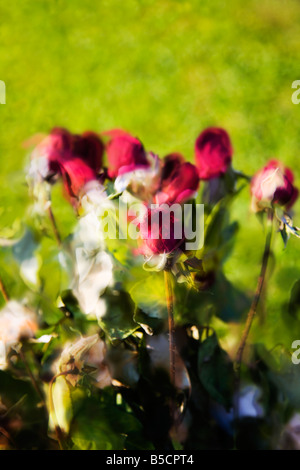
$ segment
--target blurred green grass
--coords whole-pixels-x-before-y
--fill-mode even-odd
[[[208,125],[222,126],[230,132],[235,150],[234,167],[252,175],[269,157],[276,157],[292,167],[300,187],[299,150],[300,107],[291,103],[291,83],[299,77],[299,39],[300,3],[296,0],[201,1],[187,0],[102,0],[98,2],[90,0],[42,0],[35,2],[24,0],[6,2],[0,0],[0,79],[5,81],[7,89],[6,105],[0,105],[0,213],[1,227],[8,226],[25,211],[27,192],[23,170],[27,154],[21,143],[36,133],[46,132],[54,126],[64,126],[75,132],[91,129],[98,131],[120,126],[139,136],[147,148],[162,155],[174,150],[181,151],[192,162],[194,141],[200,131]],[[226,274],[240,286],[252,291],[255,287],[265,235],[256,219],[249,211],[249,196],[247,188],[234,206],[234,215],[241,225],[233,255],[226,265]],[[293,284],[300,276],[299,262],[300,240],[291,240],[285,252],[277,235],[274,245],[276,260],[267,301],[268,319],[262,334],[270,333],[273,342],[282,336],[281,314]],[[300,225],[300,202],[295,205],[295,221]]]

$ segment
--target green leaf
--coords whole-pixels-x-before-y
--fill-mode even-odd
[[[232,399],[234,388],[234,375],[233,366],[226,352],[220,348],[216,335],[214,333],[204,341],[200,346],[198,356],[198,373],[200,381],[206,390],[213,399],[224,406],[228,409],[232,406]]]
[[[214,300],[216,308],[216,315],[223,320],[228,322],[231,321],[239,321],[243,315],[250,307],[251,303],[251,299],[242,291],[236,287],[226,278],[224,274],[221,271],[217,274],[215,282],[211,290]]]
[[[95,397],[91,397],[86,399],[79,410],[74,416],[71,427],[70,435],[76,449],[84,450],[88,449],[97,450],[121,450],[126,449],[126,441],[131,449],[135,447],[136,438],[137,434],[141,435],[142,431],[141,425],[131,412],[127,412],[120,406],[113,402],[108,392],[104,392],[101,401]]]
[[[163,273],[161,272],[153,272],[150,276],[148,272],[143,272],[142,277],[139,277],[140,281],[127,283],[126,286],[133,300],[139,309],[140,309],[151,318],[158,319],[166,319],[167,317],[166,294]],[[136,317],[139,318],[139,313]]]
[[[105,292],[101,298],[102,298],[106,305],[106,309],[105,314],[98,319],[99,325],[109,337],[111,341],[119,339],[123,339],[132,334],[139,326],[134,320],[134,316],[135,306],[128,292],[108,289]]]
[[[58,424],[62,430],[66,433],[68,433],[73,415],[73,409],[71,397],[70,385],[66,382],[65,377],[62,376],[57,378],[52,388],[52,396],[54,409],[50,412],[49,421],[49,425],[52,430]]]
[[[41,314],[44,321],[49,325],[53,325],[57,323],[64,318],[64,315],[60,309],[52,302],[47,298],[41,295],[36,294],[35,299],[34,298],[36,305],[37,308]]]
[[[43,294],[53,301],[55,302],[62,287],[62,277],[63,275],[61,265],[58,257],[59,253],[59,249],[54,241],[48,238],[44,237],[41,241],[40,247],[38,252],[41,257],[42,261],[42,265],[39,273],[41,281],[42,289]]]
[[[36,255],[36,251],[38,247],[38,244],[34,237],[32,232],[27,229],[24,234],[22,238],[12,247],[12,251],[15,258],[19,264],[20,268],[20,274],[25,283],[29,285],[29,287],[36,286],[38,287],[39,283],[39,279],[37,275],[39,267],[39,260]]]
[[[231,252],[238,228],[237,222],[230,223],[230,217],[228,208],[225,205],[225,201],[221,202],[213,210],[206,219],[205,223],[204,246],[196,252],[196,258],[203,260],[203,267],[206,272],[217,269],[220,265],[220,264],[224,262]]]

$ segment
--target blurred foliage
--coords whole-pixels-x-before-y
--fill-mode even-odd
[[[21,170],[26,160],[27,151],[24,145],[28,138],[58,125],[65,126],[76,132],[91,129],[98,131],[119,126],[137,134],[148,148],[162,156],[171,151],[180,151],[192,162],[194,141],[201,129],[209,125],[220,125],[229,131],[235,147],[234,166],[250,175],[270,157],[277,157],[294,169],[298,185],[300,175],[296,159],[298,155],[299,107],[291,102],[291,83],[298,78],[300,4],[295,0],[251,0],[246,3],[236,0],[229,3],[191,0],[166,0],[159,2],[152,0],[104,0],[96,4],[90,0],[67,2],[63,0],[32,2],[25,0],[14,1],[0,4],[1,25],[0,30],[0,79],[7,83],[7,104],[0,106],[1,129],[0,138],[0,196],[1,234],[13,229],[26,211],[27,191]],[[264,235],[259,224],[249,212],[248,194],[246,188],[241,198],[233,204],[234,218],[239,221],[240,229],[231,259],[225,265],[226,275],[240,287],[254,290]],[[278,239],[275,243],[276,262],[267,303],[270,312],[264,332],[256,331],[257,335],[271,342],[283,339],[284,326],[280,320],[281,309],[288,300],[289,293],[300,272],[297,262],[300,247],[296,240],[291,240],[285,251]],[[72,219],[71,209],[61,201],[56,207],[59,230],[64,233]],[[299,200],[295,207],[296,215],[300,206]],[[256,241],[249,245],[248,237]],[[287,336],[286,345],[291,341]]]

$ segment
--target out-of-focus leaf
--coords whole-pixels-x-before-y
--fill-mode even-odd
[[[200,344],[198,356],[198,373],[200,381],[206,390],[213,399],[228,409],[232,406],[232,400],[234,388],[234,375],[233,366],[226,352],[220,348],[216,335],[213,334]]]
[[[72,387],[66,380],[64,376],[61,376],[56,378],[55,382],[52,387],[53,408],[50,413],[49,420],[49,427],[54,430],[54,426],[58,424],[61,429],[67,434],[68,434],[72,420],[77,408],[81,406],[81,402],[85,399],[85,395],[84,391],[80,388],[76,387]]]
[[[57,378],[52,388],[53,409],[49,417],[49,425],[52,430],[58,424],[62,430],[66,433],[68,433],[73,415],[73,408],[72,404],[70,387],[63,376]]]
[[[27,292],[28,288],[21,277],[19,271],[19,266],[17,262],[14,258],[10,249],[0,249],[0,275],[1,279],[10,298],[16,298],[14,299],[22,298]],[[0,296],[0,307],[5,303],[1,294]]]
[[[60,309],[52,302],[47,298],[41,295],[37,295],[35,296],[36,308],[43,319],[48,325],[53,325],[59,322],[64,316],[64,315]]]
[[[217,275],[215,282],[211,290],[214,300],[216,307],[216,313],[218,317],[225,321],[239,321],[244,313],[250,308],[251,300],[245,293],[236,287],[226,278],[224,274],[220,271]]]
[[[0,394],[1,398],[0,405],[6,407],[7,411],[4,417],[0,411],[0,425],[6,427],[12,424],[11,432],[15,444],[18,449],[46,449],[49,444],[47,441],[47,415],[44,407],[40,406],[40,398],[33,387],[29,379],[18,379],[12,376],[9,371],[0,371]]]
[[[95,397],[87,398],[80,409],[74,416],[71,427],[70,435],[76,449],[87,450],[85,449],[98,450],[121,450],[126,449],[126,442],[128,439],[131,449],[135,441],[135,437],[138,432],[142,432],[141,426],[138,420],[133,416],[131,412],[127,412],[119,406],[117,406],[107,395],[107,391],[103,396],[101,401]]]
[[[290,295],[289,301],[282,305],[282,320],[283,322],[281,336],[284,335],[284,341],[287,345],[292,342],[291,337],[291,330],[293,333],[293,339],[297,339],[300,335],[300,280],[297,280],[293,285],[291,290]]]
[[[300,409],[300,397],[299,393],[300,387],[300,368],[294,364],[289,360],[285,365],[280,371],[267,370],[266,373],[269,379],[278,389],[283,397],[288,401],[289,405],[295,409]]]
[[[38,273],[40,262],[35,252],[36,252],[38,245],[31,231],[26,229],[24,236],[13,246],[13,253],[15,258],[18,262],[20,266],[20,273],[25,283],[29,284],[29,286],[38,286],[39,282]]]
[[[68,235],[74,231],[75,226],[77,222],[76,216],[74,210],[72,206],[63,195],[63,191],[62,186],[59,182],[52,187],[51,192],[52,206],[58,231],[63,241]],[[52,226],[50,228],[51,232],[51,237],[53,233]]]
[[[42,239],[40,247],[38,251],[41,257],[42,261],[42,265],[39,273],[41,281],[42,289],[43,294],[53,301],[55,302],[62,287],[62,269],[58,258],[59,250],[56,244],[50,239],[46,237]]]
[[[127,287],[134,302],[144,313],[153,318],[163,319],[167,317],[166,294],[163,273],[159,272],[155,272],[150,275],[142,273],[142,279],[138,281],[128,283]]]
[[[107,289],[101,298],[103,301],[105,306],[103,314],[98,319],[99,325],[109,337],[111,341],[125,338],[134,332],[139,326],[134,320],[134,303],[128,293],[124,291],[120,291],[111,289]]]
[[[288,314],[293,318],[299,320],[300,310],[300,280],[299,280],[294,283],[294,284],[292,288],[288,307]]]
[[[114,379],[126,386],[134,386],[137,382],[139,378],[138,367],[138,357],[137,352],[128,349],[124,347],[124,343],[115,346],[111,344],[107,352],[106,359],[111,375]]]
[[[207,271],[217,268],[229,255],[232,249],[234,241],[234,237],[238,229],[238,225],[237,222],[230,223],[230,217],[228,209],[226,206],[224,201],[220,201],[206,219],[205,223],[204,246],[196,252],[196,257],[201,260],[202,258],[204,270]]]

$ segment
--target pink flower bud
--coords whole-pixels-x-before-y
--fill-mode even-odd
[[[42,157],[47,159],[50,173],[60,174],[65,163],[74,159],[82,161],[84,165],[87,165],[96,174],[98,173],[102,165],[102,158],[104,149],[104,145],[96,133],[88,131],[80,135],[73,135],[68,130],[61,128],[54,128],[48,136],[38,145],[33,154],[33,158]]]
[[[139,226],[142,240],[142,244],[140,248],[140,252],[145,255],[148,256],[166,253],[170,253],[176,249],[182,242],[185,236],[182,234],[181,238],[178,238],[175,230],[175,225],[179,223],[172,211],[169,212],[162,208],[152,209],[148,208],[142,221]]]
[[[284,166],[280,161],[275,160],[271,160],[265,167],[256,173],[251,182],[251,186],[252,202],[251,207],[253,211],[257,212],[271,206],[271,204],[277,204],[281,206],[286,206],[287,210],[293,205],[297,198],[298,194],[298,190],[293,185],[294,177],[292,171]]]
[[[32,158],[37,158],[41,157],[46,158],[49,164],[55,166],[55,162],[59,160],[67,158],[70,154],[72,149],[72,134],[68,130],[61,128],[54,128],[49,135],[42,140],[37,146],[32,154]]]
[[[230,139],[228,134],[224,129],[211,127],[213,128],[208,128],[202,132],[196,140],[195,145],[195,157],[200,179],[207,180],[218,177],[225,173],[231,163],[233,151]]]
[[[164,158],[164,166],[162,171],[161,186],[160,190],[156,195],[156,201],[158,204],[167,203],[171,204],[176,203],[181,203],[191,198],[197,190],[199,185],[199,178],[197,169],[193,164],[186,162],[181,154],[170,154]]]
[[[124,131],[116,129],[105,133],[110,139],[106,146],[106,150],[109,164],[108,173],[109,177],[114,178],[120,175],[137,169],[143,167],[150,167],[146,157],[146,153],[142,144],[139,140]]]
[[[63,180],[65,189],[67,193],[70,197],[77,197],[82,189],[88,182],[96,179],[96,175],[94,171],[83,161],[79,158],[74,158],[60,163],[60,170]]]
[[[104,151],[104,145],[102,141],[96,133],[90,131],[86,131],[81,135],[75,135],[73,138],[72,154],[77,157],[79,157],[92,169],[97,173],[99,172],[102,166],[102,159]]]
[[[51,132],[37,147],[33,153],[33,159],[37,158],[44,159],[47,163],[42,175],[44,179],[54,178],[52,176],[62,176],[63,181],[66,192],[69,197],[77,197],[85,184],[92,180],[96,180],[100,169],[101,170],[104,145],[98,135],[95,133],[88,131],[80,135],[71,134],[68,130],[61,128],[54,128]]]

